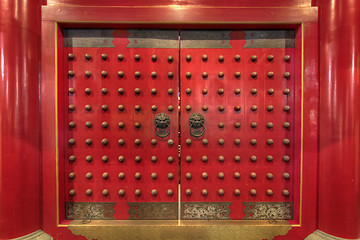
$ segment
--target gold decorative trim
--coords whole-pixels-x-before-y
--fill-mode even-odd
[[[114,207],[116,203],[114,202],[65,202],[65,219],[68,220],[115,220],[114,216],[113,216],[115,212]]]
[[[189,239],[206,240],[210,239],[235,240],[247,240],[272,239],[276,236],[282,235],[286,235],[292,227],[286,220],[272,221],[236,220],[216,221],[208,220],[204,221],[200,220],[196,221],[182,221],[179,226],[177,220],[150,220],[136,221],[126,220],[122,221],[116,220],[110,220],[102,221],[96,220],[85,223],[80,220],[75,220],[70,223],[68,228],[75,235],[81,235],[88,239],[97,239],[101,240],[110,239],[114,240],[121,239],[135,240],[140,239],[167,239],[178,240]]]
[[[243,220],[292,220],[293,218],[293,202],[242,202],[245,206],[244,212],[246,215]]]
[[[231,202],[185,202],[181,203],[181,219],[184,220],[231,220],[230,216],[229,215],[231,211],[230,208]]]
[[[128,204],[130,208],[128,212],[130,216],[129,215],[129,220],[177,220],[178,218],[178,203],[176,202],[133,202],[129,203],[126,204]]]

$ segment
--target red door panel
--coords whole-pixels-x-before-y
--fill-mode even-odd
[[[64,132],[64,150],[64,172],[66,219],[177,219],[178,183],[178,36],[178,30],[128,30],[100,29],[66,29],[64,33],[64,78],[61,79],[63,86],[60,90],[60,106],[63,106],[64,121],[59,123],[59,129]],[[156,115],[163,113],[161,117],[155,121]],[[157,211],[163,209],[164,203],[167,210]]]
[[[294,31],[202,31],[190,30],[181,32],[180,72],[181,94],[181,192],[182,207],[181,211],[183,219],[293,219],[294,185],[300,179],[294,179],[294,164],[294,151],[295,147],[294,134],[295,68]],[[197,118],[191,119],[194,113],[198,114]],[[204,131],[203,135],[197,136]]]

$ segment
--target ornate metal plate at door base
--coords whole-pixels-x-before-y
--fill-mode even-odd
[[[116,203],[114,202],[65,202],[65,219],[68,220],[89,220],[87,219],[94,220],[111,220],[115,219],[113,216],[115,212],[113,208]]]
[[[130,216],[129,215],[129,220],[177,220],[178,218],[178,203],[176,202],[133,202],[129,203],[126,204],[128,204],[130,208],[128,212]]]
[[[293,202],[242,202],[245,206],[244,213],[247,215],[243,218],[246,220],[289,220],[293,219]]]
[[[190,135],[194,137],[200,137],[204,134],[205,130],[205,119],[203,115],[199,113],[194,113],[189,116]]]
[[[181,205],[181,219],[184,220],[231,220],[230,216],[229,215],[231,211],[230,208],[231,202],[183,202]]]
[[[165,113],[160,113],[156,115],[154,120],[155,130],[156,135],[162,138],[163,138],[169,135],[170,133],[170,116]]]

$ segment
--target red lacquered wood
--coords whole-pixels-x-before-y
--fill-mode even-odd
[[[89,6],[149,6],[186,6],[190,7],[199,6],[210,6],[217,7],[221,6],[232,7],[307,7],[311,6],[311,0],[271,0],[273,1],[263,0],[256,1],[250,0],[244,0],[240,1],[236,0],[226,0],[222,1],[214,0],[157,0],[149,1],[145,0],[139,1],[124,0],[126,1],[108,0],[104,0],[98,1],[94,0],[90,1],[82,0],[47,0],[47,5],[66,5]]]
[[[40,7],[37,1],[10,0],[0,2],[0,53],[1,59],[0,70],[1,74],[0,95],[0,239],[6,239],[19,237],[40,229],[40,168],[39,107],[39,46],[40,37],[39,33]]]
[[[330,1],[323,0],[319,2],[320,16],[320,82],[320,135],[319,158],[319,229],[335,236],[346,238],[360,238],[360,191],[359,187],[360,135],[360,113],[359,109],[360,95],[360,34],[359,30],[360,12],[360,2],[347,0]]]
[[[289,28],[289,23],[292,23],[291,28],[299,28],[293,24],[304,22],[304,117],[303,180],[302,191],[297,194],[302,194],[301,226],[294,226],[289,233],[290,238],[286,236],[281,239],[303,239],[316,229],[316,192],[317,184],[316,180],[317,162],[317,110],[318,88],[317,65],[317,8],[240,8],[236,9],[230,8],[222,8],[218,9],[210,8],[159,8],[155,7],[149,8],[131,8],[123,7],[119,8],[73,7],[43,7],[43,18],[42,75],[44,80],[42,86],[42,107],[43,149],[42,156],[44,160],[42,167],[47,170],[43,173],[44,179],[43,183],[44,193],[43,197],[44,221],[44,230],[49,233],[55,238],[62,239],[71,239],[72,234],[68,229],[57,225],[58,221],[57,216],[56,161],[55,105],[55,22],[59,22],[61,26],[71,27],[78,26],[81,21],[84,27],[102,27],[119,22],[132,22],[132,28],[154,27],[161,28],[171,28],[175,29],[179,27],[192,28],[214,28],[213,22],[217,22],[220,29],[229,28],[227,21],[233,21],[232,28],[236,29],[247,28]],[[301,42],[301,35],[297,35],[297,41]],[[302,94],[298,89],[297,94]],[[158,25],[162,22],[167,24]]]

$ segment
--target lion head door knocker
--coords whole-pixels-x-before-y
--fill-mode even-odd
[[[200,137],[204,134],[205,130],[205,119],[203,115],[199,113],[194,113],[190,115],[189,120],[190,131],[190,135],[194,137]]]
[[[163,138],[167,137],[170,133],[170,116],[165,113],[160,113],[156,115],[154,121],[155,128],[155,132],[157,136]]]

